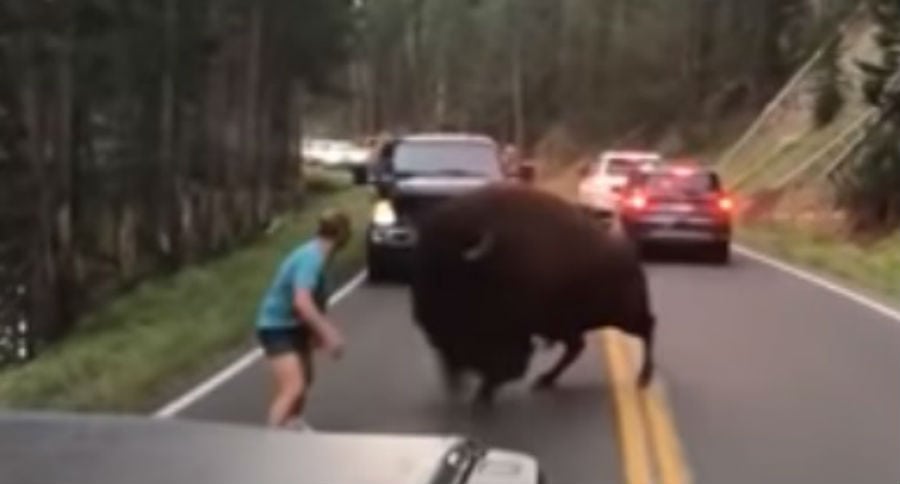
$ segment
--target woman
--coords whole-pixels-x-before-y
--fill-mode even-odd
[[[344,339],[337,326],[324,315],[327,299],[325,294],[324,275],[333,256],[345,246],[351,236],[351,226],[348,216],[338,211],[327,211],[320,217],[316,236],[292,251],[281,264],[274,279],[263,300],[256,322],[257,335],[274,376],[275,390],[268,412],[268,425],[283,428],[296,419],[298,427],[307,428],[301,417],[303,412],[305,396],[312,379],[312,343],[336,358],[340,356],[344,346]]]

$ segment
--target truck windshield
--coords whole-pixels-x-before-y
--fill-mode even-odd
[[[484,143],[440,142],[430,142],[404,142],[397,147],[393,161],[393,167],[399,175],[430,176],[459,176],[488,177],[495,178],[500,176],[500,170],[497,152],[492,145]]]

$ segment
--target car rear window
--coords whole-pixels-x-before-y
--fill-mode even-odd
[[[638,180],[638,184],[644,187],[649,191],[654,193],[677,194],[688,195],[714,193],[720,191],[721,187],[718,177],[714,173],[703,172],[689,175],[679,175],[668,173],[657,173],[644,175],[642,180]]]
[[[606,174],[617,176],[627,175],[636,168],[640,166],[646,160],[639,160],[623,158],[612,158],[607,161]]]
[[[636,169],[649,163],[654,163],[660,160],[652,156],[624,156],[620,157],[612,156],[606,160],[605,175],[626,176]],[[597,163],[595,168],[599,168],[603,166],[602,161]]]

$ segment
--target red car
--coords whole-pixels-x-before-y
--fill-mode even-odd
[[[619,215],[624,232],[641,246],[653,245],[690,246],[703,250],[711,259],[724,265],[730,260],[730,251],[734,202],[723,190],[719,176],[708,167],[680,166],[653,167],[632,173],[620,199]]]

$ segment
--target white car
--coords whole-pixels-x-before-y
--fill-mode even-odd
[[[662,161],[661,155],[655,152],[633,151],[606,151],[586,167],[579,182],[577,195],[579,204],[594,214],[606,217],[610,217],[616,213],[619,199],[619,193],[626,183],[630,172],[639,168],[658,166]]]
[[[370,154],[368,149],[358,146],[350,141],[336,140],[315,139],[304,142],[303,153],[305,159],[312,163],[322,165],[326,167],[337,168],[343,167],[346,168],[359,165],[363,165],[368,162]]]
[[[321,166],[328,169],[347,170],[352,174],[355,182],[361,184],[367,179],[368,166],[371,158],[371,150],[363,146],[358,145],[350,141],[321,139],[304,140],[302,152],[304,158],[309,164]]]

